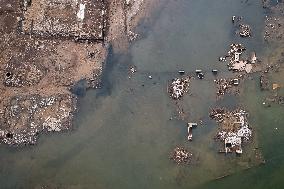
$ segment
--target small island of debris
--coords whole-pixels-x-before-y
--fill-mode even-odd
[[[183,97],[185,93],[187,93],[189,89],[190,81],[191,77],[189,76],[185,76],[187,77],[177,78],[173,79],[169,85],[168,86],[168,93],[171,95],[169,96],[175,100],[178,100],[182,98]]]
[[[242,148],[242,144],[243,144],[251,140],[252,136],[252,130],[248,123],[248,113],[245,111],[241,109],[237,109],[233,111],[228,111],[222,108],[216,108],[218,109],[213,109],[210,113],[210,117],[218,123],[219,127],[218,132],[216,136],[216,140],[221,141],[224,145],[224,150],[220,150],[220,152],[229,153],[234,152],[237,154],[241,154],[243,153]]]
[[[176,147],[173,151],[170,156],[170,160],[171,159],[177,164],[186,164],[190,163],[192,156],[192,155],[189,151],[182,147]]]

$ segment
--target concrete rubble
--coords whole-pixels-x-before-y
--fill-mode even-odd
[[[170,160],[171,159],[177,164],[186,164],[190,163],[191,159],[192,159],[192,155],[189,151],[182,147],[176,147],[173,151],[170,156]]]
[[[186,92],[187,93],[189,91],[190,81],[191,77],[190,76],[186,76],[181,78],[176,78],[171,81],[171,82],[168,86],[168,93],[171,95],[169,96],[175,100],[178,100],[182,98]]]
[[[251,27],[249,25],[245,24],[240,24],[239,27],[239,33],[240,37],[251,37]]]
[[[241,56],[246,49],[242,44],[231,44],[230,49],[229,53],[228,51],[228,56],[230,57],[230,61],[228,64],[228,68],[229,70],[241,72],[244,71],[247,73],[250,73],[252,69],[252,65],[250,60],[250,62],[246,60],[241,59]],[[255,58],[254,56],[253,58]]]
[[[219,127],[216,137],[217,140],[222,142],[224,146],[224,150],[219,151],[222,152],[228,153],[232,152],[236,152],[236,154],[242,154],[242,145],[247,142],[251,140],[252,136],[252,130],[248,123],[248,113],[245,111],[241,109],[237,109],[233,111],[228,111],[222,108],[218,108],[211,111],[209,116],[218,123]]]
[[[217,97],[225,96],[224,95],[229,93],[232,94],[238,94],[239,92],[238,86],[240,82],[240,80],[239,78],[227,79],[221,78],[223,79],[215,79],[214,81],[217,86],[217,93],[216,91]]]
[[[258,61],[257,57],[255,52],[251,52],[250,56],[247,58],[242,58],[243,53],[247,50],[246,49],[242,44],[238,44],[234,43],[230,45],[230,49],[227,54],[227,55],[224,56],[219,58],[219,61],[223,61],[223,62],[229,59],[229,63],[227,65],[229,70],[235,72],[241,72],[250,73],[252,72],[254,67],[256,67],[256,64]]]

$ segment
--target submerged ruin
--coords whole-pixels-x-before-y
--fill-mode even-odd
[[[218,108],[211,111],[209,116],[218,123],[219,128],[216,136],[216,140],[220,141],[223,143],[223,147],[225,147],[219,152],[229,153],[234,152],[237,154],[242,154],[243,152],[242,146],[247,142],[251,140],[252,136],[252,129],[249,124],[248,121],[248,114],[245,110],[239,109],[237,109],[233,111],[229,111],[222,108]]]

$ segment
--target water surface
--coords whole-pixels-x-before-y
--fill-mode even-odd
[[[250,50],[255,50],[260,57],[264,51],[261,33],[265,14],[260,1],[218,0],[178,0],[174,1],[162,0],[157,12],[150,18],[150,22],[142,23],[137,29],[143,37],[131,46],[128,53],[122,54],[113,54],[111,48],[103,78],[104,87],[99,90],[90,90],[86,94],[76,90],[81,96],[79,103],[79,111],[76,116],[74,131],[62,134],[42,135],[37,146],[18,149],[0,146],[0,188],[38,188],[45,186],[52,188],[142,188],[218,188],[240,188],[281,188],[283,171],[283,153],[281,149],[283,134],[283,107],[275,106],[267,110],[261,105],[265,94],[260,92],[256,75],[244,85],[244,93],[239,97],[229,96],[220,101],[216,101],[214,77],[211,73],[211,69],[219,69],[219,77],[231,75],[224,64],[217,61],[219,56],[224,55],[232,42],[242,42]],[[212,140],[217,128],[215,123],[208,118],[209,108],[218,105],[225,106],[232,109],[241,105],[245,107],[250,113],[250,121],[256,132],[256,139],[244,149],[245,153],[242,157],[226,156],[217,153],[219,146]],[[186,113],[186,118],[177,120],[176,104],[169,97],[166,90],[168,81],[177,76],[180,69],[184,70],[189,74],[194,75],[195,68],[205,70],[205,80],[192,80],[190,92],[179,104]],[[234,34],[231,21],[231,15],[244,16],[246,22],[252,26],[255,35],[250,39],[241,39]],[[194,155],[194,162],[190,165],[178,166],[169,160],[169,154],[177,146],[183,146],[191,150]],[[194,130],[194,141],[189,143],[186,139],[186,122],[197,122],[203,120],[203,125]],[[268,161],[265,166],[255,166],[252,148],[259,147]],[[135,65],[138,71],[129,80],[128,75],[129,65]],[[218,177],[229,174],[233,175],[216,181]],[[278,127],[277,132],[273,127]]]

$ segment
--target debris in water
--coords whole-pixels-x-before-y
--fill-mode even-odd
[[[239,27],[239,35],[242,37],[251,37],[251,27],[249,25],[245,24],[240,24]]]
[[[215,79],[214,81],[217,85],[217,92],[216,92],[218,97],[225,95],[226,93],[237,94],[239,93],[238,87],[237,86],[239,85],[240,81],[238,78],[230,79],[225,79],[221,78],[223,79]]]
[[[238,109],[234,111],[227,111],[224,109],[217,108],[219,109],[213,109],[210,114],[209,116],[217,122],[219,126],[219,130],[217,134],[216,139],[223,142],[224,144],[224,151],[219,151],[227,153],[231,152],[236,152],[236,154],[242,154],[242,145],[244,142],[248,142],[252,137],[252,130],[249,126],[248,121],[248,113],[242,109]]]
[[[188,137],[187,137],[189,141],[192,141],[192,129],[196,127],[197,127],[197,123],[188,123],[187,125]]]
[[[182,147],[176,147],[172,153],[171,154],[170,159],[172,159],[175,163],[179,164],[183,163],[185,164],[190,163],[192,156],[192,155],[189,151]]]
[[[177,78],[173,79],[171,83],[169,84],[168,88],[168,92],[173,99],[177,100],[184,96],[184,95],[187,91],[188,93],[190,81],[191,77],[189,76],[188,76],[181,78]]]

